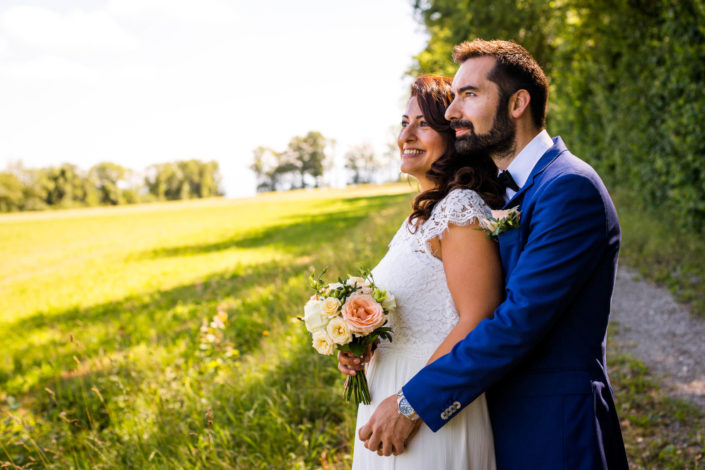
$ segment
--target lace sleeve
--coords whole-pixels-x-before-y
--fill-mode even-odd
[[[450,224],[462,226],[468,225],[474,223],[481,223],[482,220],[490,218],[492,214],[490,209],[483,200],[475,191],[467,189],[454,189],[435,206],[429,219],[425,221],[419,232],[421,242],[425,251],[431,253],[429,241],[438,236],[440,240]]]

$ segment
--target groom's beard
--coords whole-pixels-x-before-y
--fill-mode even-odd
[[[461,128],[469,129],[469,132],[456,138],[455,145],[456,151],[461,154],[468,154],[481,152],[490,155],[503,155],[509,153],[513,150],[516,132],[508,114],[508,100],[501,99],[498,106],[492,129],[487,134],[476,134],[472,122],[465,120],[455,120],[450,123],[450,127],[454,129]]]

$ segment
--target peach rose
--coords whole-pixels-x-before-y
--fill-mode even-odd
[[[353,294],[347,300],[342,308],[342,314],[343,318],[349,326],[352,332],[356,333],[362,336],[367,335],[385,323],[385,316],[382,307],[372,296],[365,294]]]

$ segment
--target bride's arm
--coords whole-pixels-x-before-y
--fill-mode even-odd
[[[459,320],[457,324],[429,359],[428,364],[450,352],[455,344],[466,337],[483,319],[488,318],[502,301],[503,286],[501,264],[496,243],[487,237],[485,231],[477,230],[478,224],[459,226],[451,224],[441,240],[433,240],[431,244],[438,257],[442,259],[448,286],[459,315]]]

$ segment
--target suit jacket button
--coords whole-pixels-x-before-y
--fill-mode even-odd
[[[461,404],[457,401],[455,401],[452,406],[453,406],[455,410],[459,410],[461,408]]]

